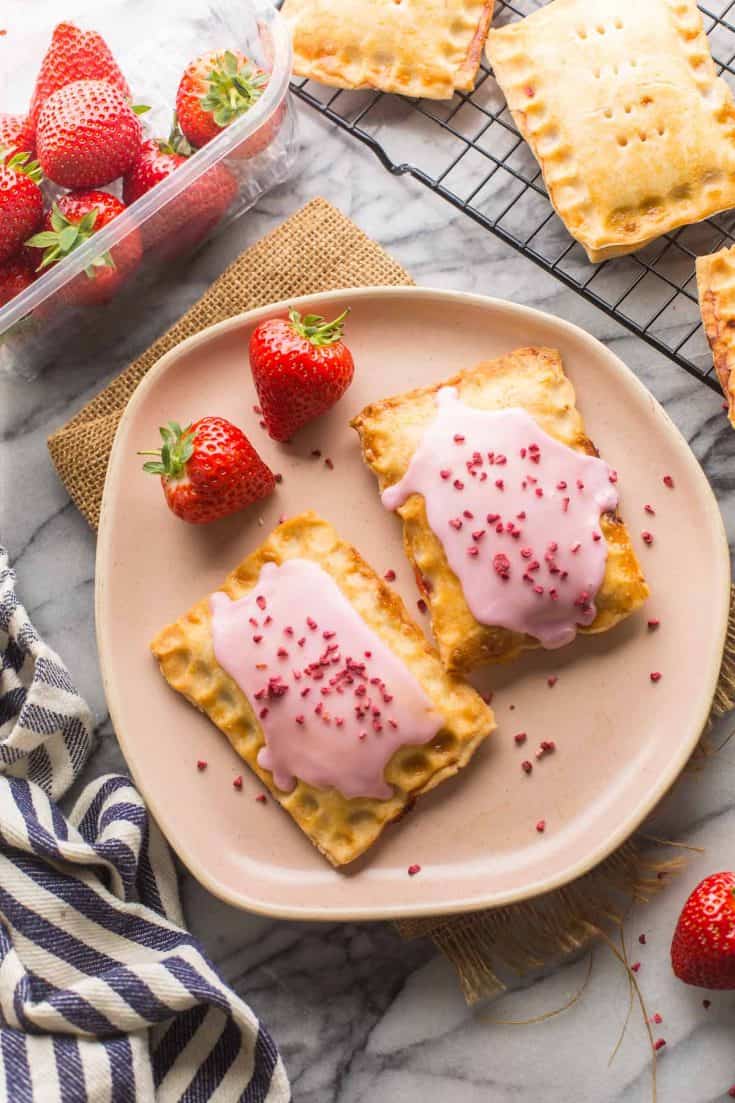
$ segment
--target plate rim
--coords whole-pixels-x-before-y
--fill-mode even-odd
[[[723,597],[716,654],[724,653],[729,616],[731,571],[729,545],[721,511],[709,480],[684,437],[663,406],[619,356],[582,327],[546,311],[473,292],[413,285],[385,286],[380,285],[317,292],[296,296],[239,313],[208,326],[178,343],[155,362],[133,392],[118,423],[109,458],[100,513],[95,560],[95,631],[102,682],[111,723],[134,783],[158,825],[157,804],[144,779],[129,763],[124,725],[118,723],[120,712],[112,674],[103,644],[102,611],[107,563],[113,552],[110,545],[112,484],[123,453],[118,443],[148,391],[182,354],[225,333],[297,307],[343,299],[390,298],[440,299],[515,314],[521,324],[527,319],[542,320],[559,331],[590,345],[664,420],[675,446],[702,489],[702,498],[720,550],[718,563],[712,566],[723,574]],[[569,867],[520,888],[473,897],[448,898],[434,904],[340,907],[293,904],[273,904],[231,887],[214,877],[189,854],[185,845],[161,833],[191,874],[213,895],[238,909],[273,918],[307,921],[358,922],[447,916],[516,904],[562,888],[598,866],[631,837],[673,786],[690,758],[709,718],[722,662],[715,662],[703,687],[697,723],[651,787],[649,793],[595,849]]]

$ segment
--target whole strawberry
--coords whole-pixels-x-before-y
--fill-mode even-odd
[[[36,251],[38,272],[46,269],[72,253],[126,209],[121,201],[107,192],[92,191],[62,195],[45,217],[43,230],[26,243]],[[137,267],[142,255],[142,242],[138,228],[131,228],[118,244],[109,251],[93,259],[86,269],[64,288],[62,293],[66,303],[87,304],[108,301]]]
[[[9,114],[0,112],[0,158],[7,159],[18,153],[24,153],[32,154],[34,150],[34,132],[29,120],[26,116]]]
[[[735,989],[735,873],[721,872],[712,875],[703,880],[692,893],[686,903],[679,919],[671,947],[672,966],[677,977],[688,984],[711,989]]]
[[[352,355],[342,339],[347,310],[330,323],[317,315],[301,316],[296,310],[290,310],[288,319],[276,318],[267,320],[256,327],[251,336],[249,351],[252,372],[267,429],[272,439],[286,442],[305,424],[329,409],[339,400],[351,383],[354,373],[354,364]]]
[[[7,304],[14,297],[19,294],[34,282],[35,276],[29,250],[25,249],[0,266],[0,308]]]
[[[25,241],[39,226],[43,218],[43,198],[39,183],[41,176],[38,164],[30,161],[27,153],[15,154],[4,162],[0,161],[0,263],[4,262],[19,251]]]
[[[97,32],[81,30],[71,23],[63,22],[56,27],[36,81],[29,114],[31,133],[35,132],[39,114],[46,100],[55,92],[66,85],[79,80],[104,80],[119,90],[125,99],[131,99],[130,89],[112,54],[103,38]]]
[[[173,421],[161,428],[162,446],[160,450],[139,453],[158,457],[142,466],[147,473],[159,475],[168,506],[176,516],[190,523],[199,524],[219,519],[241,510],[271,493],[275,486],[275,477],[239,428],[221,417],[204,417],[185,429]]]
[[[168,258],[186,251],[205,238],[230,208],[238,190],[237,180],[223,164],[215,164],[181,193],[172,198],[143,224],[142,233],[146,248],[155,250],[160,258]],[[138,158],[123,180],[123,197],[126,204],[130,205],[186,162],[192,150],[188,143],[174,132],[167,142],[155,139],[144,141]],[[185,155],[180,149],[189,149]]]
[[[181,129],[191,144],[197,148],[206,144],[237,119],[248,112],[261,97],[268,83],[267,74],[238,51],[227,50],[222,52],[210,52],[192,61],[183,74],[176,96],[176,110]],[[242,157],[252,156],[258,150],[246,140],[235,154]],[[264,144],[261,134],[260,145]]]
[[[129,171],[139,154],[142,138],[141,126],[135,112],[121,92],[105,81],[82,80],[66,85],[50,96],[40,111],[36,132],[37,155],[45,175],[55,183],[71,189],[97,188],[107,184]]]

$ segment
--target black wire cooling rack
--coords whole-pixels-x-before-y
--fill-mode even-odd
[[[735,211],[674,231],[633,255],[591,266],[581,246],[572,240],[550,205],[537,162],[518,132],[490,68],[483,64],[473,93],[457,93],[451,102],[413,100],[371,91],[337,91],[298,77],[291,85],[296,96],[369,147],[392,174],[412,176],[676,362],[701,381],[717,390],[711,358],[701,325],[694,272],[695,257],[735,243]],[[708,0],[700,5],[714,58],[723,77],[735,88],[735,0]],[[516,20],[543,6],[543,0],[497,0],[494,26]]]

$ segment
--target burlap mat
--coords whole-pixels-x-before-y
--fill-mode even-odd
[[[159,358],[180,341],[211,324],[270,302],[342,287],[412,284],[410,276],[345,216],[318,197],[234,261],[199,300],[142,355],[50,438],[48,444],[53,462],[72,499],[93,527],[97,526],[109,454],[120,417],[139,381]],[[585,946],[609,922],[620,922],[632,900],[645,900],[661,888],[681,864],[680,857],[650,859],[651,843],[642,836],[632,839],[590,873],[570,885],[536,901],[447,919],[404,920],[396,925],[404,938],[430,937],[457,968],[467,1002],[474,1002],[504,988],[498,972],[506,967],[518,973],[547,965]],[[735,705],[735,619],[731,608],[730,630],[712,716],[722,715]]]

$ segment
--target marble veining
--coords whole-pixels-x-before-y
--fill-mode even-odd
[[[454,1103],[645,1103],[651,1098],[648,1039],[636,1007],[614,1063],[607,1065],[627,1011],[628,987],[625,974],[608,950],[597,949],[586,995],[568,1012],[534,1026],[499,1026],[492,1019],[526,1019],[563,1005],[585,980],[586,959],[531,976],[489,1007],[467,1010],[450,966],[425,942],[403,944],[390,925],[316,925],[276,922],[240,913],[213,899],[182,870],[183,895],[189,922],[227,978],[266,1021],[284,1053],[298,1103],[422,1103],[428,1096]],[[304,109],[300,109],[302,153],[294,180],[269,195],[233,229],[200,253],[172,287],[157,286],[102,362],[79,348],[74,360],[55,363],[36,383],[0,379],[0,533],[18,572],[20,593],[40,631],[61,652],[97,716],[99,741],[86,776],[126,768],[107,716],[96,651],[93,608],[95,539],[58,482],[45,448],[45,438],[195,300],[231,259],[315,195],[325,195],[375,237],[423,284],[477,291],[535,306],[580,324],[607,343],[655,393],[689,441],[716,489],[731,540],[735,537],[735,438],[714,394],[413,180],[388,176],[366,149]],[[677,984],[668,968],[668,944],[682,898],[702,875],[735,862],[735,739],[710,765],[684,776],[648,826],[649,832],[707,849],[704,857],[692,852],[685,874],[648,906],[633,909],[624,927],[628,953],[643,963],[638,976],[650,1013],[658,1011],[665,1021],[655,1031],[668,1042],[657,1065],[661,1103],[702,1103],[724,1099],[735,1078],[735,994],[714,994],[709,1012],[702,1008],[703,993]],[[727,719],[716,728],[714,739],[722,743],[730,730]]]

